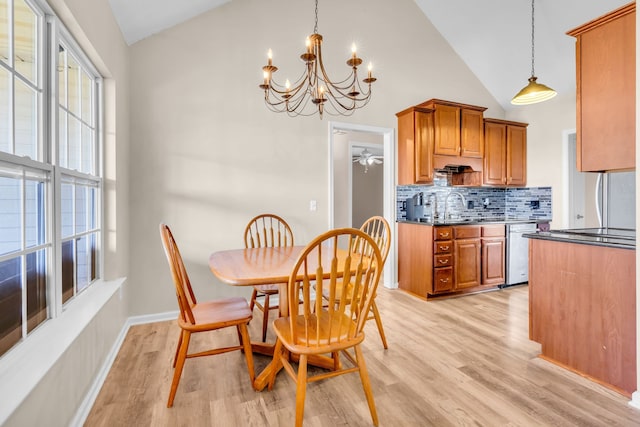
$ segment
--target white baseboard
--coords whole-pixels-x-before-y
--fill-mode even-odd
[[[640,391],[636,391],[632,393],[632,399],[629,403],[629,405],[634,407],[638,409],[640,409]]]
[[[82,427],[88,416],[121,347],[130,327],[134,325],[144,324],[157,322],[176,319],[178,315],[178,311],[172,311],[170,312],[128,317],[106,359],[74,417],[68,426],[73,427]]]

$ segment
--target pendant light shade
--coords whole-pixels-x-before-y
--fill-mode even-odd
[[[535,77],[534,68],[534,51],[535,43],[534,6],[535,0],[532,0],[531,5],[531,20],[532,24],[531,39],[531,77],[528,79],[529,83],[517,93],[515,97],[511,100],[511,104],[516,105],[525,105],[532,104],[548,100],[556,96],[556,91],[543,84],[537,83],[537,77]]]

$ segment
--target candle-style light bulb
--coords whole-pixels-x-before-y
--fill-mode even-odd
[[[371,78],[372,70],[372,65],[371,61],[368,65],[368,78]]]
[[[268,65],[271,66],[272,64],[272,51],[270,48],[268,51]]]
[[[311,53],[312,51],[311,45],[311,41],[309,37],[307,37],[305,42],[307,51],[307,53]]]
[[[287,79],[286,78],[285,87],[287,92],[291,91],[290,90],[290,81]]]
[[[351,48],[352,52],[352,57],[355,58],[357,57],[356,52],[356,47],[355,43],[353,43]]]

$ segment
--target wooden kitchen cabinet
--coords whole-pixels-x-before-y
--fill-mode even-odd
[[[487,108],[435,99],[433,99],[419,105],[423,107],[434,109],[434,155],[458,156],[473,158],[482,158],[484,150],[483,113]]]
[[[448,226],[438,226],[433,228],[433,251],[434,255],[433,270],[433,285],[429,292],[431,294],[435,294],[449,292],[454,289],[453,254],[453,228]]]
[[[396,114],[398,122],[398,185],[424,184],[433,182],[433,136],[433,109],[417,107],[412,107]]]
[[[479,286],[481,283],[481,242],[480,238],[481,232],[480,226],[455,226],[454,231],[455,239],[453,243],[454,249],[453,260],[454,258],[454,273],[455,277],[454,284],[454,289],[459,290]]]
[[[636,80],[635,59],[635,21],[635,1],[566,33],[576,38],[576,57],[577,119],[576,124],[577,168],[581,171],[602,171],[635,169],[635,137],[636,117],[635,84]]]
[[[489,225],[482,226],[481,239],[482,278],[481,285],[500,285],[505,283],[506,242],[505,235],[505,225]]]
[[[398,284],[399,288],[422,298],[426,298],[428,293],[432,293],[433,285],[433,231],[434,227],[416,224],[398,223]]]
[[[496,119],[484,119],[484,142],[485,143],[483,181],[485,185],[508,186],[526,186],[526,128],[529,124]]]

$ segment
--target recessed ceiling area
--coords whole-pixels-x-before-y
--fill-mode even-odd
[[[524,86],[531,75],[531,0],[414,0],[425,15],[504,109],[521,108],[510,104],[511,98]],[[601,0],[595,1],[573,0],[536,0],[535,5],[535,73],[539,82],[549,86],[557,91],[559,95],[575,95],[575,38],[565,35],[568,31],[623,5],[628,4],[631,0]],[[109,0],[115,16],[126,41],[129,45],[231,1],[223,0]]]

